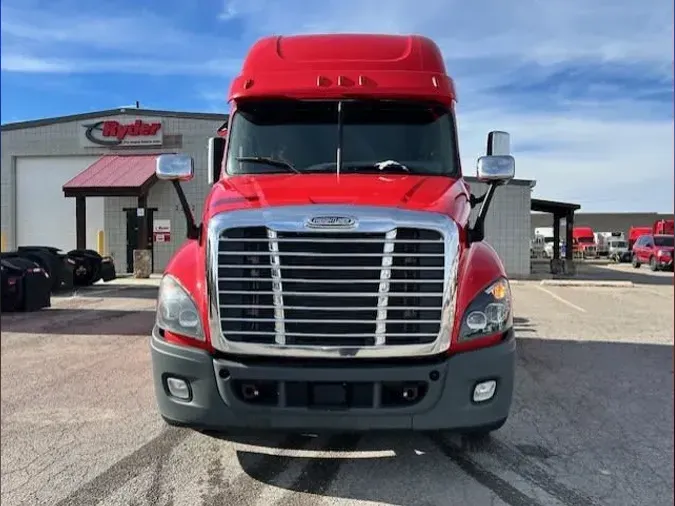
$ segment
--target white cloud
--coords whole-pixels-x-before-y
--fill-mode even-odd
[[[2,5],[0,21],[3,40],[2,49],[2,70],[17,72],[76,73],[111,72],[159,74],[227,74],[234,71],[239,63],[236,53],[223,49],[222,39],[179,27],[180,21],[143,10],[128,12],[105,12],[101,7],[90,13],[80,6],[67,10],[47,6],[36,9],[21,8],[16,5],[7,7],[7,2]]]
[[[211,75],[215,76],[232,75],[239,67],[240,61],[235,59],[229,60],[211,60],[193,63],[188,61],[180,61],[170,60],[129,58],[113,59],[82,58],[60,59],[44,59],[16,54],[11,54],[0,58],[0,66],[3,71],[29,73],[60,74],[115,73],[127,73],[151,75],[196,75],[200,76]]]
[[[360,32],[421,33],[436,39],[446,58],[449,72],[456,80],[459,94],[458,112],[465,173],[472,173],[475,159],[483,150],[487,131],[494,128],[512,131],[518,177],[537,179],[535,194],[542,198],[577,201],[587,210],[673,211],[673,106],[662,98],[673,90],[673,0],[652,0],[649,5],[633,0],[533,0],[468,2],[464,0],[324,0],[320,2],[256,0],[226,0],[203,18],[221,19],[223,32],[209,35],[198,28],[186,29],[168,7],[158,15],[141,9],[125,12],[98,6],[94,14],[80,7],[67,13],[48,9],[30,10],[17,0],[14,8],[2,7],[2,71],[58,73],[112,72],[230,76],[236,73],[247,48],[256,38],[270,34],[290,34],[316,32]],[[229,83],[218,80],[219,90],[197,86],[203,100],[216,103],[221,111]],[[518,94],[505,91],[505,85],[522,89]],[[539,90],[521,91],[525,85],[540,86]],[[610,70],[623,67],[624,73],[616,76]]]

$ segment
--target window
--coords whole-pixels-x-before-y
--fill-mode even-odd
[[[416,174],[456,176],[460,173],[453,113],[438,105],[397,101],[357,101],[342,102],[342,173],[369,172],[381,172],[380,162],[394,161],[402,165],[385,168],[390,172],[408,172]],[[339,139],[338,118],[338,101],[265,100],[238,104],[232,120],[226,170],[230,174],[249,174],[291,172],[335,172]]]
[[[657,247],[673,247],[675,242],[674,240],[674,236],[655,236],[654,239],[654,245]]]

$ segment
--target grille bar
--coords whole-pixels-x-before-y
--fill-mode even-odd
[[[359,242],[366,243],[376,243],[391,242],[395,244],[442,244],[442,240],[425,240],[421,239],[411,240],[386,240],[362,238]],[[353,239],[343,239],[335,237],[337,238],[316,238],[312,239],[312,242],[321,243],[344,243],[349,244],[354,242]],[[237,242],[248,243],[268,243],[264,240],[255,238],[242,238],[237,240]],[[280,243],[307,242],[307,239],[287,238],[276,239]],[[226,238],[220,238],[220,241],[227,242]]]
[[[362,281],[345,279],[317,279],[295,278],[284,277],[284,281],[291,283],[324,283],[339,284],[343,283],[347,284],[360,283],[371,283],[371,280]],[[249,282],[247,281],[266,281],[266,278],[236,277],[238,278],[218,278],[218,281]],[[431,283],[438,284],[439,280],[407,280],[406,283]],[[390,275],[391,268],[387,268]]]
[[[275,331],[229,331],[228,335],[238,335],[236,334],[246,335],[275,336]],[[319,333],[287,332],[286,336],[327,337],[333,337],[336,335],[332,333]],[[372,333],[350,333],[348,334],[340,334],[345,337],[354,337],[365,338],[372,337]],[[409,335],[401,333],[396,334],[389,333],[388,336],[401,337],[406,337]],[[432,337],[436,337],[437,333],[427,333],[423,334],[417,334],[421,336]]]
[[[305,265],[296,265],[290,267],[284,266],[285,269],[294,268],[305,270],[373,270],[380,271],[382,266],[372,267],[374,266],[327,266]],[[443,271],[442,267],[433,266],[409,267],[392,266],[389,270],[426,270]],[[230,264],[219,264],[219,268],[246,269],[261,269],[260,265]]]
[[[373,307],[365,306],[350,307],[340,306],[282,306],[287,310],[301,310],[324,311],[371,311]],[[221,304],[219,308],[246,308],[251,309],[255,308],[262,309],[273,309],[277,306],[271,305],[250,305],[228,304]],[[394,306],[388,305],[389,310],[420,310],[418,306]],[[441,311],[443,307],[424,307],[421,310],[426,311]]]
[[[341,292],[301,292],[295,291],[293,292],[287,291],[283,293],[287,296],[309,296],[307,295],[322,297],[342,296],[347,297],[361,297],[374,298],[378,296],[378,293],[363,293]],[[238,290],[231,290],[229,291],[219,291],[219,294],[228,295],[228,294],[245,295],[251,294],[266,295],[274,295],[280,292],[276,290],[268,291]],[[443,293],[426,292],[414,294],[417,297],[441,297]],[[409,292],[389,292],[388,295],[393,296],[405,297],[410,295]]]
[[[383,257],[406,257],[410,256],[405,254],[387,253],[385,249],[385,254],[379,253],[328,253],[300,252],[284,253],[285,257],[314,257],[318,256],[339,257],[375,257],[379,258]],[[267,256],[271,254],[268,252],[256,252],[236,251],[220,252],[219,255],[254,256]],[[443,258],[443,254],[418,254],[417,257]],[[393,250],[394,243],[385,243],[385,248],[390,245],[392,250]],[[278,244],[276,240],[274,244]]]
[[[285,331],[283,293],[280,265],[279,249],[276,231],[267,229],[267,235],[269,243],[271,271],[272,278],[274,309],[275,337],[275,343],[279,345],[285,344]]]
[[[372,320],[344,319],[286,319],[285,323],[353,323],[372,324]],[[258,322],[276,322],[280,320],[274,318],[222,318],[221,321],[235,321]],[[407,323],[409,320],[388,320],[384,319],[380,320],[376,320],[384,324],[397,323]],[[433,319],[431,320],[416,320],[417,323],[437,323],[437,320]]]
[[[385,238],[390,242],[385,242],[382,256],[380,276],[380,281],[378,289],[378,298],[375,337],[375,345],[378,346],[385,344],[386,338],[387,316],[387,310],[390,287],[391,270],[394,245],[391,241],[396,239],[397,234],[397,230],[395,229],[386,233]]]

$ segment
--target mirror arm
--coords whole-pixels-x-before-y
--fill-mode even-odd
[[[479,197],[474,196],[476,195],[471,194],[469,200],[471,208],[474,208],[477,204],[482,203],[485,199],[487,193]]]
[[[495,191],[498,184],[492,183],[488,185],[486,193],[482,196],[474,199],[473,194],[471,199],[481,204],[475,223],[468,231],[468,240],[469,244],[482,241],[485,236],[485,220]]]
[[[200,231],[195,222],[194,217],[190,209],[187,199],[180,183],[177,179],[171,181],[180,201],[186,219],[187,231],[187,239],[198,239],[200,235]]]

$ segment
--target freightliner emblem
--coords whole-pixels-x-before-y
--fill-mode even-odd
[[[307,228],[322,229],[348,229],[355,228],[357,224],[357,220],[355,218],[346,216],[316,216],[306,220],[305,225]]]

